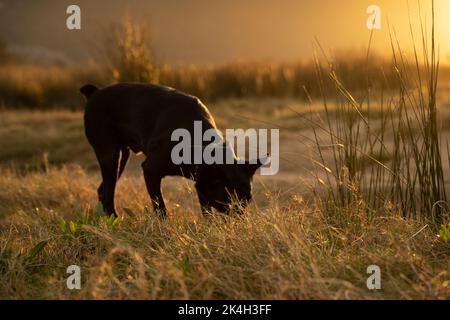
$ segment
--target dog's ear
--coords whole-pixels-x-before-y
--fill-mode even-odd
[[[88,100],[90,96],[97,91],[98,91],[98,88],[95,86],[91,84],[86,84],[80,88],[80,91]]]
[[[264,156],[264,157],[257,159],[256,163],[250,163],[250,161],[246,161],[244,165],[244,168],[249,175],[252,176],[255,174],[256,170],[258,170],[260,167],[268,162],[270,158],[269,155]]]

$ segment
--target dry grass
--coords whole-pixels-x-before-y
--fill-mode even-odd
[[[135,213],[134,217],[126,216],[115,228],[93,215],[95,211],[88,208],[95,205],[94,180],[79,167],[57,169],[51,168],[46,172],[19,175],[9,170],[2,170],[0,184],[0,208],[2,219],[0,230],[0,297],[4,299],[43,298],[77,298],[150,299],[177,298],[204,299],[213,298],[236,299],[340,299],[345,298],[368,299],[392,298],[423,299],[450,299],[448,245],[438,239],[433,231],[427,227],[417,234],[424,224],[417,221],[403,219],[391,211],[370,221],[357,204],[339,217],[331,217],[303,202],[300,195],[294,193],[290,200],[283,203],[271,198],[271,205],[263,208],[253,208],[243,217],[203,219],[198,213],[194,196],[186,187],[173,184],[168,203],[172,213],[167,221],[159,221],[153,213],[143,210],[141,206],[145,202],[142,182],[135,179],[123,179],[120,186],[121,202]],[[80,265],[82,272],[82,290],[72,292],[65,287],[66,268],[73,264]],[[378,264],[382,271],[382,290],[375,292],[366,289],[366,267],[372,264]],[[58,220],[61,216],[77,222],[78,230],[74,233],[61,231]],[[42,240],[48,241],[44,249],[33,258],[27,257],[34,246]],[[90,217],[80,224],[80,215],[83,211]],[[176,200],[178,192],[184,195]]]
[[[127,46],[132,44],[118,43],[112,48],[108,47],[108,56],[111,61],[105,63],[105,57],[97,64],[66,66],[46,66],[23,63],[0,64],[0,106],[7,108],[44,109],[81,109],[83,101],[77,89],[88,82],[102,87],[118,81],[149,81],[171,86],[198,96],[203,100],[210,101],[232,98],[255,97],[299,98],[305,100],[309,97],[319,97],[321,93],[318,85],[314,67],[314,61],[301,62],[289,64],[250,61],[211,66],[154,64],[151,60],[151,54],[140,47],[131,51]],[[373,75],[371,86],[374,90],[383,87],[391,87],[395,79],[395,74],[386,70],[392,70],[390,61],[381,57],[374,57],[374,68],[368,70],[361,67],[365,61],[364,55],[356,53],[352,56],[337,57],[337,67],[343,76],[343,81],[348,88],[360,92],[365,90],[365,81],[368,73]],[[334,85],[330,82],[326,84],[330,88]],[[135,54],[124,54],[137,51]]]
[[[25,108],[38,110],[60,108],[63,104],[65,109],[75,109],[79,108],[83,101],[77,89],[89,81],[97,83],[106,83],[104,68],[91,64],[80,66],[48,66],[25,63],[21,62],[3,65],[0,64],[0,90],[1,94],[0,103],[0,107],[9,108]]]
[[[391,208],[385,208],[369,219],[363,202],[353,203],[346,209],[330,215],[318,201],[300,186],[305,176],[297,178],[288,166],[283,166],[280,176],[268,178],[259,177],[255,182],[255,205],[242,217],[214,217],[206,221],[201,215],[192,183],[180,178],[164,179],[163,190],[171,214],[167,221],[159,221],[151,211],[145,208],[149,201],[136,158],[132,160],[119,184],[117,193],[118,207],[123,214],[128,207],[135,216],[124,215],[124,220],[114,227],[107,220],[96,215],[96,188],[100,178],[97,170],[91,170],[95,163],[92,153],[83,138],[80,114],[67,112],[1,112],[2,130],[0,134],[3,146],[8,142],[9,157],[0,157],[0,299],[44,298],[116,298],[161,298],[290,299],[380,299],[385,298],[404,299],[448,299],[450,275],[449,245],[436,236],[436,230],[426,221],[403,218]],[[379,265],[382,272],[382,290],[372,292],[366,288],[366,268],[373,264]],[[66,288],[66,268],[73,264],[80,265],[82,272],[82,289],[71,291]],[[274,121],[291,123],[292,118],[287,116],[292,104],[289,100],[282,109],[281,102],[264,105],[265,113],[254,118],[272,115],[274,107],[281,116]],[[42,150],[48,153],[48,160],[35,167],[20,165],[40,156]],[[76,232],[64,231],[60,225],[60,217],[77,224]],[[297,144],[290,135],[295,132],[292,128],[282,147],[292,151]],[[25,149],[12,155],[12,146],[21,142]],[[42,241],[47,241],[41,252],[32,250]],[[63,143],[72,135],[74,150]],[[232,123],[231,118],[220,116],[221,123]],[[21,128],[28,129],[28,135],[17,135]],[[231,103],[228,117],[234,108]],[[53,161],[58,153],[62,158]]]

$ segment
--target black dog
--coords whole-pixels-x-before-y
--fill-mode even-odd
[[[90,84],[84,85],[80,90],[87,98],[84,120],[86,137],[94,150],[101,170],[102,182],[98,189],[98,195],[105,211],[109,215],[113,214],[117,216],[114,201],[115,186],[126,165],[131,151],[145,154],[146,159],[142,164],[146,186],[155,210],[164,217],[167,213],[161,191],[161,181],[163,177],[170,175],[182,176],[197,181],[195,185],[203,213],[209,213],[212,207],[226,213],[234,199],[246,203],[251,199],[251,185],[252,177],[261,164],[260,160],[255,164],[246,163],[242,164],[185,164],[175,165],[171,160],[171,151],[176,142],[171,141],[171,134],[175,129],[184,128],[193,133],[193,121],[201,121],[203,130],[217,127],[209,111],[198,98],[164,86],[135,83],[121,83],[99,89]]]

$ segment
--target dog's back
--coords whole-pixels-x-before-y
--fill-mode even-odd
[[[176,128],[185,128],[191,131],[194,121],[202,121],[205,130],[215,126],[214,120],[207,109],[198,98],[168,87],[158,85],[137,83],[120,83],[99,89],[92,85],[85,85],[80,90],[88,99],[85,112],[85,124],[86,136],[91,144],[102,144],[106,141],[116,140],[118,143],[129,146],[135,152],[148,152],[152,145],[161,142],[170,142],[170,135]]]

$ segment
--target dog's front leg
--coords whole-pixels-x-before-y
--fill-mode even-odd
[[[165,218],[167,214],[167,211],[161,191],[161,183],[162,177],[158,171],[154,169],[154,166],[150,164],[149,160],[145,160],[142,166],[144,174],[145,182],[153,207],[155,211],[161,218]]]

